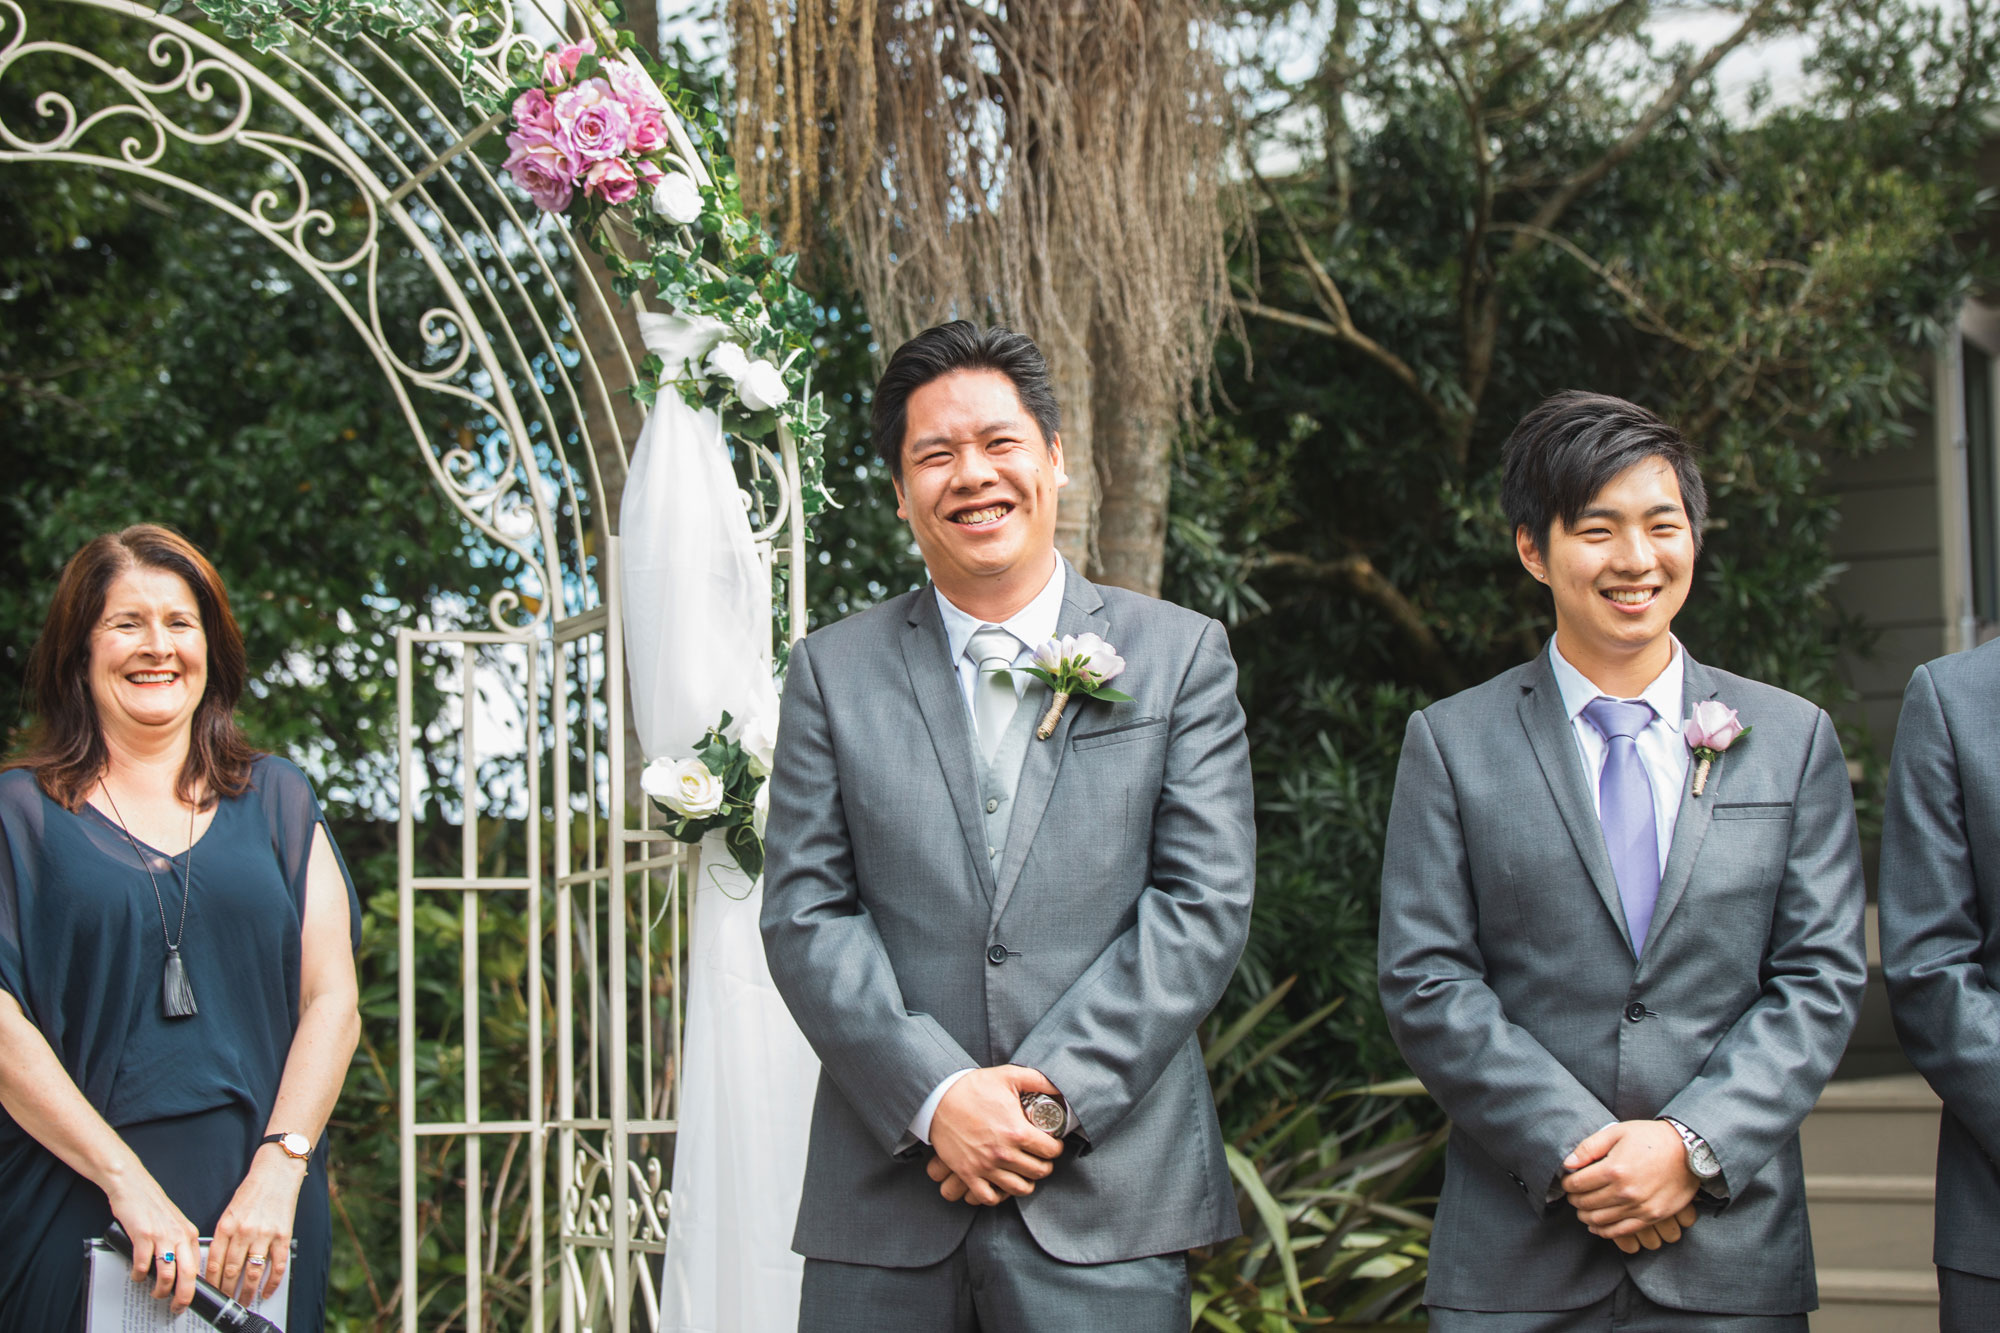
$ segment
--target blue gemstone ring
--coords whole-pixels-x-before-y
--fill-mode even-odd
[[[175,1262],[175,1257],[172,1251],[168,1251],[161,1254],[158,1261],[165,1264],[170,1264]]]

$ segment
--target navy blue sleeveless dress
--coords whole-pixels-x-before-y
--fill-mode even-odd
[[[26,769],[0,773],[0,983],[41,1031],[77,1086],[204,1236],[211,1234],[265,1133],[299,1014],[301,938],[310,847],[324,816],[309,782],[291,762],[266,756],[255,762],[249,791],[219,802],[215,819],[196,844],[182,953],[199,1011],[192,1018],[168,1019],[162,1013],[161,984],[166,948],[152,884],[119,826],[88,805],[73,814],[46,796]],[[64,1333],[81,1328],[86,1240],[102,1234],[111,1217],[104,1193],[61,1162],[0,1109],[0,1333]],[[330,1239],[324,1141],[320,1143],[300,1190],[288,1333],[318,1333],[323,1328]],[[174,921],[186,856],[169,859],[142,844]],[[359,946],[360,905],[343,863],[350,932]]]

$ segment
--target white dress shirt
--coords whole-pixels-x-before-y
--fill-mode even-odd
[[[1025,665],[1035,650],[1057,635],[1065,587],[1062,561],[1058,560],[1045,586],[1025,607],[996,627],[1008,631],[1017,641],[1013,666]],[[940,590],[934,590],[946,634],[948,651],[970,716],[976,718],[973,701],[978,674],[978,665],[965,656],[971,635],[995,622],[980,621],[952,603]],[[1018,698],[1031,678],[1018,674],[1012,678]]]
[[[1676,638],[1668,665],[1637,698],[1653,707],[1656,717],[1635,738],[1636,748],[1652,792],[1660,866],[1663,874],[1681,805],[1682,787],[1689,781],[1690,755],[1682,737],[1685,655]],[[1553,672],[1580,751],[1594,809],[1601,816],[1599,782],[1609,747],[1599,730],[1582,714],[1586,706],[1598,697],[1619,697],[1599,688],[1563,657],[1552,636],[1549,649]]]
[[[1025,665],[1037,648],[1056,636],[1065,589],[1064,564],[1058,558],[1045,586],[1026,606],[998,626],[1018,640],[1013,666]],[[966,657],[966,647],[974,633],[992,623],[979,620],[953,604],[939,588],[934,590],[946,634],[948,652],[975,728],[974,692],[979,666]],[[909,1124],[910,1134],[927,1145],[935,1113],[948,1089],[973,1069],[967,1067],[948,1076],[933,1089]],[[1018,697],[1032,678],[1018,672],[1012,678]],[[1064,1132],[1073,1126],[1075,1117],[1071,1114]]]

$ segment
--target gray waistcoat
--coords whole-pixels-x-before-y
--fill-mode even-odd
[[[1053,697],[1047,687],[1037,684],[1026,689],[990,764],[979,753],[975,727],[973,733],[975,769],[979,779],[989,859],[996,872],[1004,855],[1019,779],[1035,729]]]

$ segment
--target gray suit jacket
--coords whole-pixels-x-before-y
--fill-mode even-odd
[[[1684,792],[1644,957],[1634,960],[1611,866],[1571,726],[1547,655],[1412,716],[1401,757],[1386,846],[1379,958],[1381,993],[1401,1052],[1454,1122],[1430,1259],[1427,1303],[1476,1311],[1576,1309],[1608,1295],[1628,1272],[1645,1295],[1670,1308],[1730,1313],[1799,1313],[1817,1304],[1797,1130],[1843,1050],[1857,1016],[1866,973],[1862,923],[1864,891],[1848,776],[1831,721],[1810,703],[1775,688],[1686,661],[1686,702],[1718,698],[1755,729],[1717,762],[1702,798]],[[1628,1258],[1586,1230],[1567,1203],[1544,1201],[1565,1157],[1581,1140],[1614,1121],[1672,1115],[1706,1138],[1720,1159],[1731,1198],[1672,1245]]]
[[[1073,700],[1050,741],[1029,741],[998,873],[987,855],[967,706],[952,670],[933,590],[914,592],[812,634],[792,650],[771,787],[762,929],[774,980],[823,1063],[794,1248],[809,1257],[902,1268],[944,1259],[966,1235],[975,1208],[943,1201],[905,1131],[934,1085],[956,1069],[1014,1063],[1038,1069],[1064,1093],[1082,1126],[1053,1172],[1019,1208],[1038,1244],[1062,1261],[1101,1264],[1229,1239],[1240,1230],[1209,1084],[1194,1033],[1227,984],[1245,940],[1254,884],[1252,792],[1235,669],[1221,625],[1171,604],[1086,582],[1069,568],[1060,632],[1101,634],[1129,663],[1116,682],[1132,703]]]
[[[1895,1022],[1906,1053],[1944,1101],[1938,1158],[1934,1260],[1942,1266],[2000,1279],[2000,1039],[2000,642],[1919,666],[1906,691],[1889,778],[1881,852],[1879,902],[1883,963]]]

